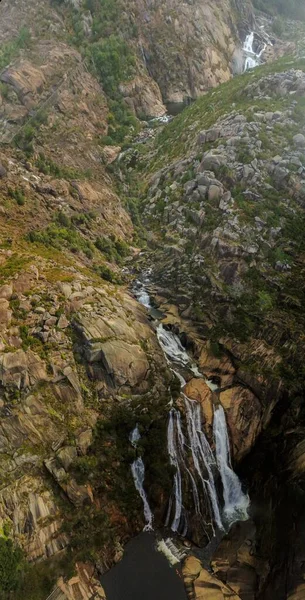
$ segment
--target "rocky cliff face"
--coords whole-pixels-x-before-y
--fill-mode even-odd
[[[175,0],[164,3],[156,0],[152,2],[139,1],[133,3],[139,31],[139,39],[148,71],[160,87],[165,103],[183,102],[187,98],[194,98],[205,93],[208,89],[230,79],[232,72],[232,60],[235,49],[240,46],[240,37],[254,21],[250,2],[225,1],[218,4],[197,0],[184,4]]]
[[[298,541],[293,568],[291,550],[283,547],[283,536],[290,539],[302,518],[299,502],[303,495],[302,451],[303,327],[303,288],[301,284],[304,254],[303,237],[304,209],[303,192],[305,143],[303,113],[305,83],[303,62],[296,63],[293,69],[289,61],[274,67],[267,66],[252,74],[228,83],[198,102],[179,117],[152,141],[147,140],[147,152],[136,153],[138,169],[148,178],[142,205],[150,235],[147,260],[152,267],[152,278],[157,305],[169,315],[167,322],[187,341],[205,374],[215,380],[220,388],[218,399],[225,411],[230,429],[233,455],[250,485],[255,531],[231,532],[212,560],[214,576],[201,569],[197,562],[188,561],[185,566],[186,582],[195,598],[206,597],[206,590],[213,589],[212,598],[238,597],[243,599],[299,597],[302,589],[302,545]],[[201,403],[206,422],[206,434],[211,437],[212,406],[215,399],[205,383],[193,379],[186,387],[186,393]],[[291,517],[283,517],[288,506]]]
[[[254,20],[250,4],[236,0],[214,2],[131,2],[127,12],[119,2],[24,2],[2,0],[0,27],[0,435],[0,540],[12,561],[10,538],[22,548],[28,562],[19,591],[12,591],[13,600],[46,598],[57,578],[56,598],[103,598],[103,592],[92,575],[92,563],[101,573],[122,557],[122,544],[143,526],[141,502],[135,490],[129,466],[137,455],[128,438],[137,422],[143,435],[140,448],[146,463],[146,484],[157,524],[163,523],[173,475],[165,445],[169,392],[178,393],[148,316],[127,290],[129,279],[121,267],[138,253],[140,212],[149,231],[150,251],[144,262],[151,264],[154,298],[166,316],[163,324],[175,328],[192,351],[203,373],[221,384],[216,397],[202,380],[188,380],[187,394],[201,403],[208,438],[212,441],[213,403],[220,402],[225,409],[231,435],[233,459],[247,479],[257,509],[256,526],[232,532],[214,558],[213,575],[191,558],[185,565],[185,576],[191,595],[212,589],[213,597],[268,598],[280,567],[279,595],[287,584],[291,598],[297,598],[303,584],[303,550],[300,538],[296,566],[292,567],[292,556],[281,550],[282,536],[274,534],[288,497],[293,514],[284,527],[291,538],[302,500],[304,461],[302,411],[299,399],[303,378],[303,286],[304,125],[303,121],[304,65],[283,65],[235,80],[199,100],[156,137],[156,130],[143,129],[133,116],[161,116],[167,103],[204,95],[208,89],[230,79],[233,52]],[[255,459],[270,451],[269,432],[272,436],[272,469],[255,469]],[[287,453],[281,467],[275,452],[284,443]],[[298,494],[297,505],[286,495],[289,484]],[[133,145],[116,161],[123,142]],[[267,514],[265,531],[259,517]],[[276,471],[276,486],[270,473]]]

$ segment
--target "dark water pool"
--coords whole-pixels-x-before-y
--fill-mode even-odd
[[[171,567],[164,555],[155,550],[155,536],[151,533],[142,533],[134,539],[126,546],[124,556],[121,562],[114,567],[102,577],[101,582],[106,594],[107,600],[187,600],[185,589],[182,580],[177,573],[177,566]]]

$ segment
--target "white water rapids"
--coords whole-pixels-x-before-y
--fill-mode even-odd
[[[190,399],[181,391],[185,404],[186,426],[186,436],[183,431],[183,423],[180,411],[172,407],[169,413],[167,436],[167,446],[170,463],[175,469],[172,495],[169,502],[166,524],[174,532],[186,536],[188,529],[188,518],[183,502],[183,490],[192,489],[193,502],[196,515],[203,520],[204,507],[208,504],[211,520],[218,530],[227,530],[236,520],[244,520],[248,519],[249,497],[243,492],[240,480],[234,471],[231,464],[229,439],[225,414],[222,406],[214,406],[213,430],[215,445],[215,456],[203,429],[200,403]],[[187,383],[178,368],[187,370],[197,377],[204,378],[182,344],[178,336],[159,324],[157,328],[158,341],[173,372],[179,380],[182,390]],[[145,471],[142,459],[138,458],[132,465],[132,471],[136,487],[143,501],[146,527],[152,528],[153,518],[143,486]],[[140,302],[147,307],[152,307],[144,284],[138,285],[135,294]],[[135,448],[140,436],[137,426],[129,437]],[[206,382],[213,391],[218,387],[207,379]],[[220,479],[222,493],[218,492],[217,479]]]

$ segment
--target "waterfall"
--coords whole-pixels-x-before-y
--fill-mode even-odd
[[[141,282],[137,280],[135,284],[134,290],[134,294],[140,304],[147,308],[151,308],[150,297],[146,290],[144,286]]]
[[[243,51],[245,55],[244,71],[254,68],[260,64],[261,64],[261,57],[268,45],[264,43],[260,51],[256,53],[253,47],[254,39],[254,32],[252,31],[246,38],[243,47]]]
[[[186,535],[188,527],[187,516],[183,503],[183,483],[185,476],[189,481],[192,489],[195,514],[201,516],[201,501],[196,479],[209,503],[211,518],[219,530],[228,529],[236,520],[244,520],[248,519],[249,497],[243,493],[241,483],[231,466],[229,441],[225,413],[221,406],[215,409],[214,414],[213,428],[215,443],[215,457],[203,430],[200,403],[192,400],[181,392],[185,402],[187,425],[187,440],[184,436],[180,411],[170,408],[167,435],[167,446],[170,463],[175,469],[173,489],[169,502],[165,524],[174,532]],[[179,337],[171,331],[166,330],[160,322],[157,328],[157,335],[160,346],[172,371],[180,381],[181,389],[186,385],[186,381],[179,371],[179,367],[186,369],[198,378],[203,378],[213,392],[219,387],[213,381],[204,378],[181,343]],[[131,467],[136,487],[143,501],[147,530],[152,528],[153,516],[151,512],[144,488],[145,469],[142,458],[138,458]],[[149,281],[149,274],[142,284],[138,280],[134,292],[139,302],[148,308],[151,308],[150,298],[145,286]],[[246,61],[247,69],[252,61],[256,64],[264,49],[257,56],[253,49],[254,31],[247,38],[244,45],[244,50],[248,55]],[[218,471],[222,480],[224,507],[221,508],[215,484],[215,475]],[[131,444],[136,448],[141,435],[137,425],[129,436]],[[185,451],[190,447],[194,471],[189,465],[189,457]],[[172,369],[172,365],[177,365],[177,370]]]
[[[248,34],[244,43],[243,49],[246,53],[247,52],[254,54],[253,46],[254,38],[254,32],[252,31],[249,35]]]
[[[137,424],[136,426],[130,434],[129,439],[132,445],[132,446],[136,448],[139,440],[140,440],[141,437],[138,426]]]
[[[228,525],[238,520],[248,520],[249,496],[243,493],[241,483],[238,477],[233,470],[231,465],[230,448],[225,413],[223,407],[220,406],[215,409],[213,426],[216,450],[216,456],[218,468],[221,476],[223,486],[224,506],[224,515]]]
[[[138,457],[131,466],[132,473],[135,485],[136,488],[143,502],[144,508],[144,516],[146,521],[146,525],[144,530],[149,530],[153,529],[153,515],[150,508],[144,488],[145,470],[144,464],[142,458]]]
[[[159,343],[163,351],[168,358],[177,363],[183,366],[187,366],[190,362],[190,358],[185,349],[182,345],[178,336],[174,334],[170,331],[165,330],[162,324],[160,324],[157,329],[157,335]]]
[[[188,435],[194,466],[201,481],[204,493],[207,494],[210,500],[213,512],[213,516],[216,524],[219,529],[223,529],[218,499],[212,468],[216,466],[215,460],[211,449],[205,435],[202,430],[200,406],[198,402],[191,400],[184,395],[186,410]]]
[[[142,458],[138,457],[131,465],[131,469],[135,485],[136,488],[143,502],[144,508],[144,515],[146,523],[144,530],[152,530],[153,516],[147,498],[144,488],[145,471],[145,467]],[[136,448],[139,441],[141,437],[139,429],[137,424],[130,434],[129,439],[133,447]]]
[[[175,427],[175,422],[178,416],[180,420],[180,414],[172,408],[169,415],[168,432],[168,452],[170,460],[171,465],[175,467],[176,471],[174,477],[174,487],[173,492],[175,500],[175,509],[174,518],[171,527],[172,531],[177,532],[179,529],[180,522],[182,514],[182,480],[179,462],[179,457],[178,450],[176,442]],[[170,511],[168,517],[170,519]]]

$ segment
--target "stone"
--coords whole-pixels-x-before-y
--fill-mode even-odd
[[[65,446],[58,451],[56,455],[58,459],[62,465],[65,470],[66,471],[67,471],[77,456],[77,451],[75,446]]]
[[[10,324],[12,316],[12,312],[10,309],[8,300],[4,298],[0,298],[0,325],[2,326],[6,326],[6,327]]]
[[[211,153],[207,153],[203,158],[199,167],[200,171],[211,170],[215,172],[217,172],[221,166],[225,165],[227,161],[227,158],[223,155],[218,155]]]
[[[62,293],[65,297],[68,300],[72,293],[72,287],[70,284],[61,282],[59,284],[59,288]]]
[[[206,131],[205,141],[208,142],[215,142],[220,136],[220,130],[216,128],[212,128]]]
[[[19,389],[26,389],[38,382],[47,380],[47,377],[45,364],[39,357],[30,350],[24,351],[20,349],[15,352],[10,352],[0,355],[0,380],[3,386],[13,386]]]
[[[56,600],[106,600],[106,595],[96,576],[95,568],[92,564],[78,563],[76,565],[76,574],[70,579],[68,581],[61,576],[57,582],[57,587],[50,596]]]
[[[208,200],[211,202],[218,202],[222,194],[222,191],[220,187],[215,185],[211,185],[209,188],[208,193]]]
[[[187,182],[186,183],[184,186],[184,190],[186,195],[190,195],[195,189],[197,187],[197,183],[196,180],[191,180]]]
[[[13,292],[13,288],[12,284],[6,284],[0,287],[0,298],[3,298],[7,300],[10,300],[12,296]]]
[[[185,387],[184,392],[190,399],[200,402],[205,421],[205,424],[208,429],[212,427],[213,421],[213,406],[212,393],[210,389],[206,383],[203,379],[194,378],[188,382]]]
[[[294,145],[298,147],[303,148],[305,147],[305,137],[303,134],[299,133],[300,134],[296,134],[293,138],[293,141]]]
[[[202,349],[199,356],[199,366],[201,371],[206,377],[210,378],[214,377],[218,377],[220,381],[220,388],[232,385],[234,377],[235,372],[235,368],[230,359],[226,354],[219,356],[215,356],[208,343]]]
[[[7,174],[7,170],[5,168],[2,164],[1,162],[0,164],[0,179],[5,178]]]
[[[65,315],[63,313],[59,318],[57,323],[57,327],[60,329],[65,329],[69,326],[69,322]]]
[[[132,345],[115,339],[101,344],[101,360],[108,374],[114,381],[115,385],[129,385],[133,387],[137,385],[143,381],[147,374],[149,367],[146,355],[142,348],[136,345]]]
[[[87,430],[80,433],[77,439],[77,445],[79,450],[82,455],[86,455],[89,448],[92,442],[93,432],[92,434],[92,429],[87,429]]]
[[[197,188],[199,195],[201,199],[205,199],[206,198],[207,190],[208,188],[206,186],[202,185],[198,185],[198,188]]]
[[[241,386],[234,386],[220,393],[220,402],[225,411],[232,442],[232,453],[233,457],[236,461],[240,461],[252,448],[263,426],[263,414],[262,407],[257,397],[248,389]]]
[[[232,588],[227,587],[223,582],[219,580],[205,569],[203,568],[199,559],[193,556],[188,556],[185,561],[182,569],[182,573],[187,591],[193,589],[194,597],[197,600],[241,600],[239,596],[234,592]]]

